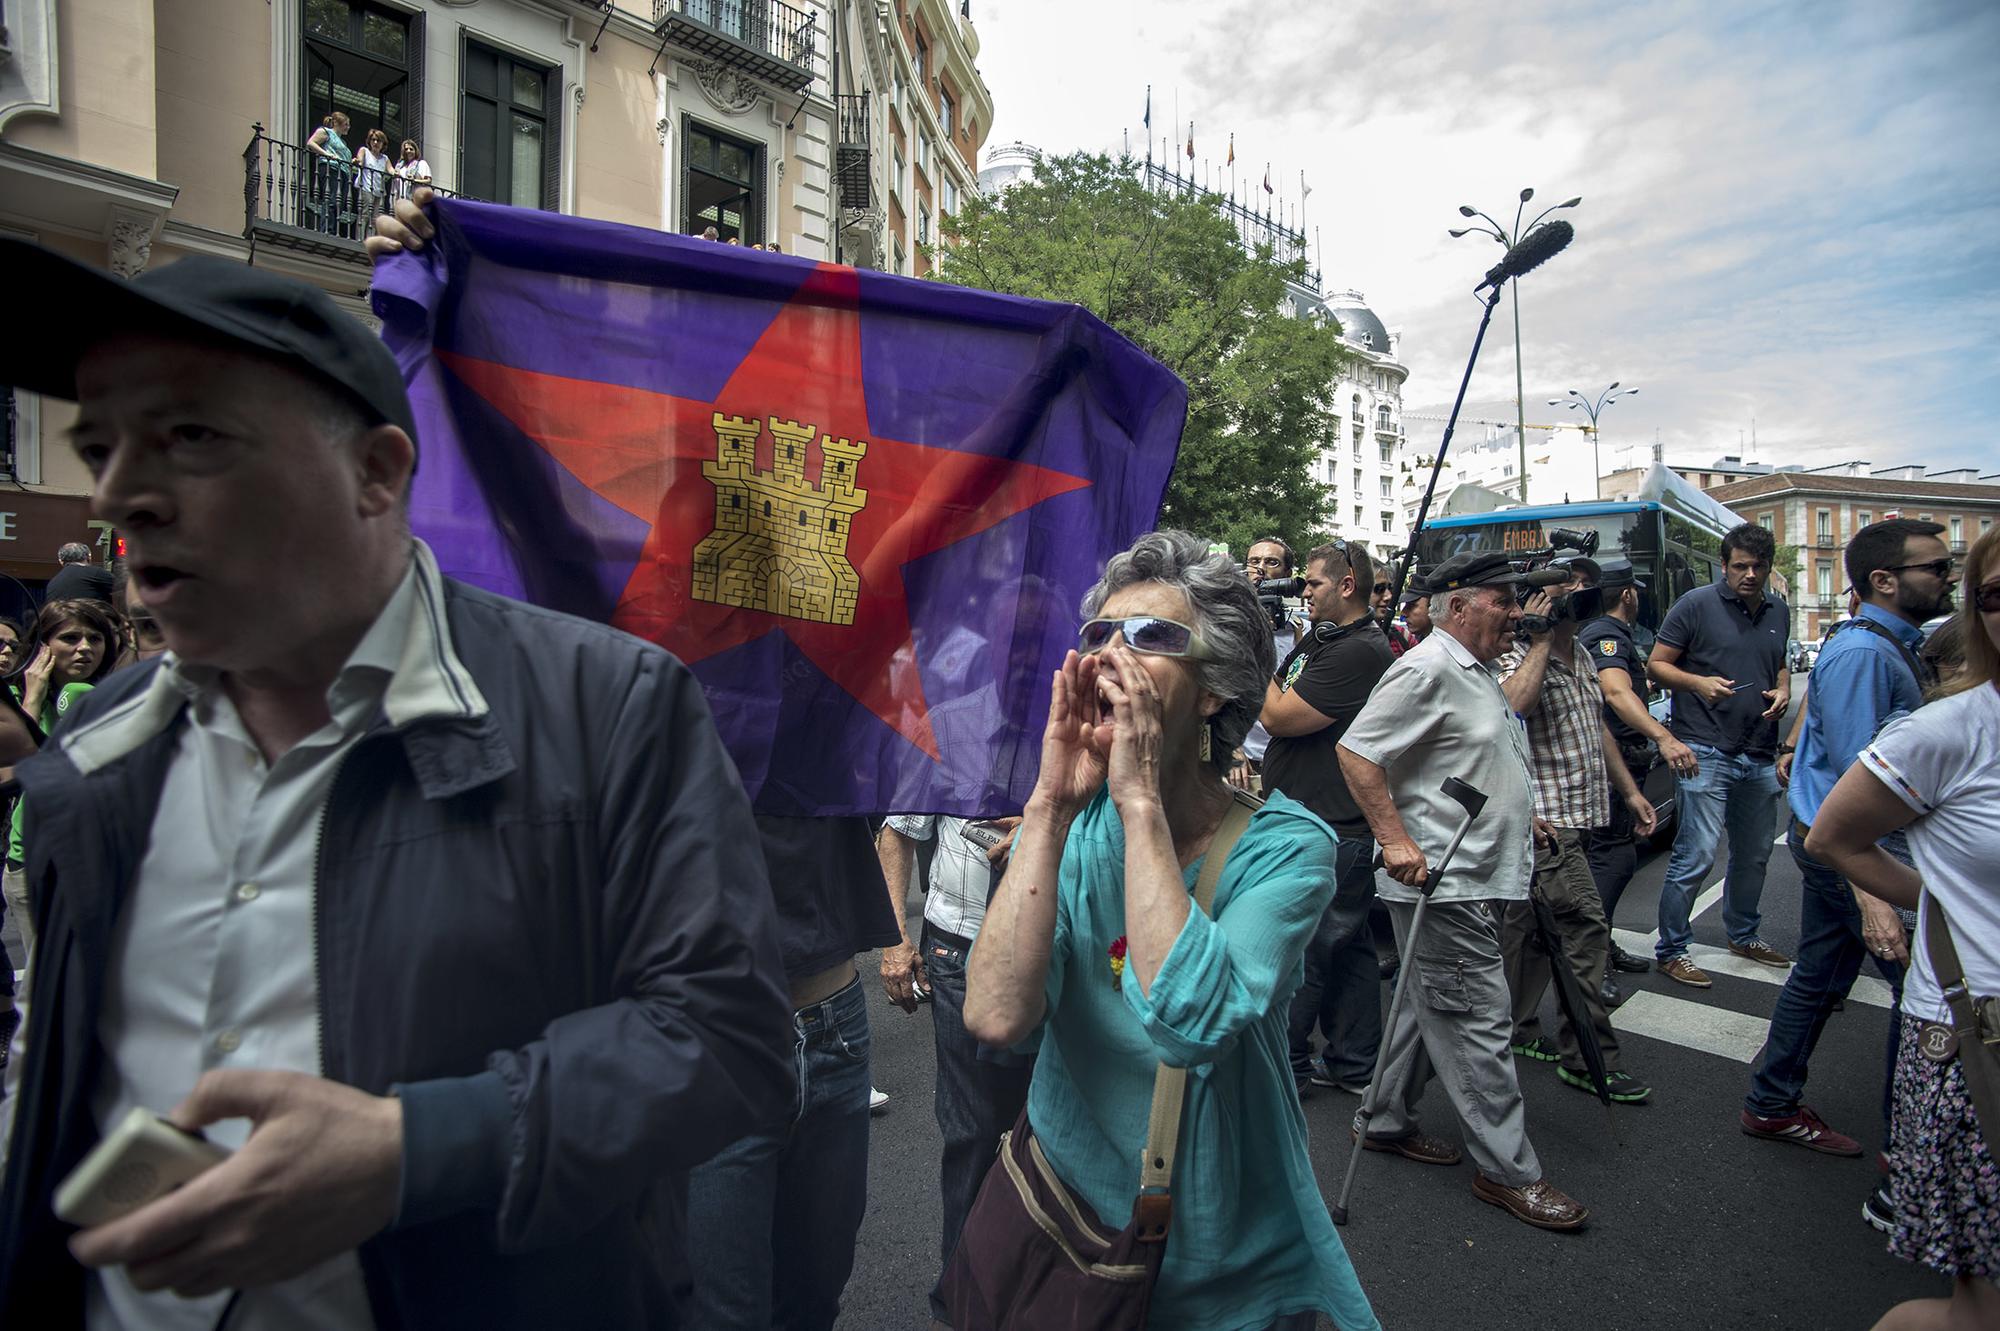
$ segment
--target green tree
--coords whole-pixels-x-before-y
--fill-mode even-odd
[[[1073,302],[1089,310],[1173,370],[1189,387],[1188,417],[1159,522],[1227,542],[1239,556],[1256,537],[1278,533],[1302,550],[1324,530],[1327,487],[1312,480],[1312,464],[1319,450],[1336,442],[1333,391],[1345,359],[1336,327],[1290,317],[1282,311],[1286,279],[1304,277],[1304,264],[1282,265],[1265,252],[1247,253],[1212,197],[1171,196],[1146,188],[1133,160],[1081,153],[1040,159],[1033,177],[994,197],[971,197],[951,225],[955,240],[936,251],[934,274],[945,281],[1028,297]]]

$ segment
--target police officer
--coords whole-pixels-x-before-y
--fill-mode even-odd
[[[1632,628],[1639,611],[1639,593],[1645,587],[1627,558],[1598,560],[1605,612],[1580,628],[1578,640],[1596,667],[1608,723],[1629,771],[1641,788],[1656,756],[1680,775],[1693,775],[1697,768],[1697,756],[1647,711],[1644,658],[1633,641]],[[1613,801],[1611,826],[1591,832],[1588,856],[1607,921],[1615,923],[1616,904],[1637,869],[1633,814],[1621,801]],[[1642,974],[1651,963],[1624,951],[1612,942],[1611,959],[1613,970]],[[1603,998],[1608,1007],[1623,1000],[1611,975],[1607,974]]]

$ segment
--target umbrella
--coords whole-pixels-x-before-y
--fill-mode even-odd
[[[1569,1021],[1597,1096],[1607,1108],[1611,1105],[1604,1055],[1598,1042],[1583,986],[1569,964],[1562,948],[1559,930],[1552,909],[1541,895],[1531,888],[1530,895],[1537,934],[1548,956],[1559,1006]]]

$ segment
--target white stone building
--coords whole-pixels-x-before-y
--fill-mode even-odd
[[[1407,539],[1409,518],[1402,503],[1413,472],[1402,415],[1402,391],[1409,369],[1398,357],[1400,334],[1390,332],[1357,291],[1342,291],[1323,296],[1304,287],[1291,287],[1293,312],[1303,318],[1336,320],[1352,358],[1334,392],[1334,405],[1339,418],[1336,447],[1322,451],[1315,463],[1314,479],[1328,485],[1327,526],[1337,537],[1362,543],[1379,557],[1399,556]]]

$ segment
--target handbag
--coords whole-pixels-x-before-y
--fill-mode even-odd
[[[1138,1193],[1130,1223],[1115,1232],[1057,1174],[1034,1137],[1025,1106],[1013,1129],[1002,1136],[998,1155],[975,1200],[940,1286],[956,1331],[1138,1331],[1146,1325],[1150,1299],[1160,1271],[1172,1214],[1171,1186],[1188,1072],[1162,1064],[1157,1068]],[[1261,800],[1237,789],[1208,852],[1192,898],[1196,908],[1208,913],[1225,863]]]
[[[1969,1097],[1990,1155],[2000,1162],[2000,1055],[1995,1046],[2000,1040],[2000,998],[1973,996],[1967,986],[1943,906],[1933,894],[1928,901],[1925,935],[1928,958],[1953,1020],[1949,1024],[1925,1021],[1919,1026],[1919,1050],[1926,1059],[1941,1066],[1955,1057],[1960,1061]]]

